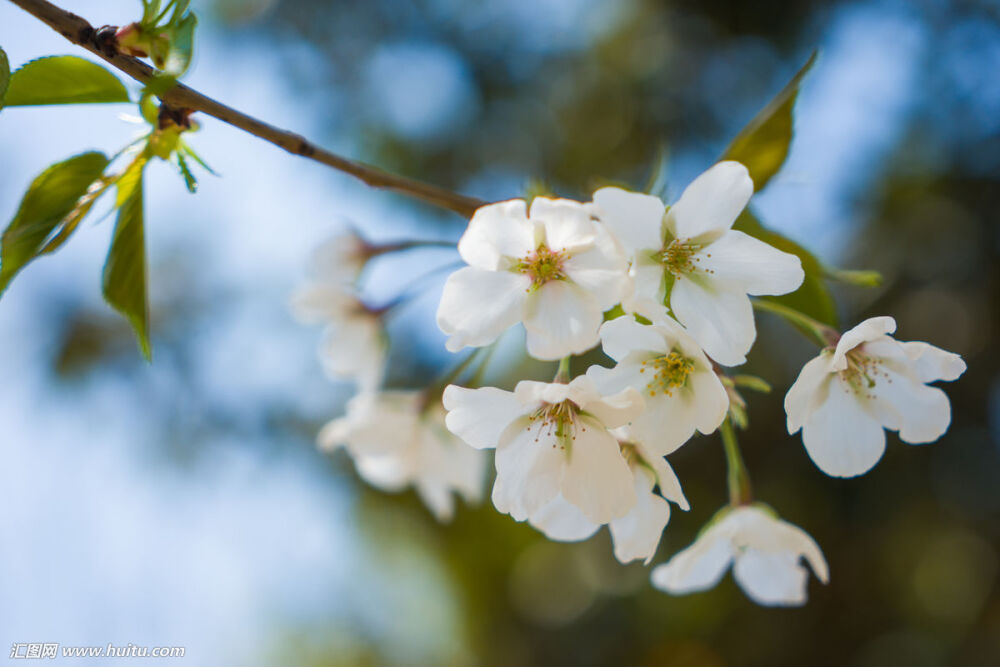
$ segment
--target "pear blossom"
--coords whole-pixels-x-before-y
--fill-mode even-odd
[[[749,295],[782,295],[796,290],[805,276],[799,259],[731,227],[752,196],[753,183],[746,168],[740,163],[724,160],[694,179],[675,204],[668,209],[658,197],[611,187],[603,188],[594,193],[595,214],[620,239],[631,261],[630,275],[635,279],[635,293],[629,300],[640,312],[651,305],[668,305],[676,318],[712,359],[727,367],[742,364],[757,335]]]
[[[773,512],[761,503],[722,509],[690,546],[673,556],[669,561],[654,568],[651,575],[652,585],[658,589],[676,595],[706,590],[715,586],[732,564],[735,581],[755,603],[768,606],[798,606],[806,603],[808,570],[800,561],[803,557],[823,584],[828,582],[828,566],[819,547],[811,537],[800,528],[775,516]]]
[[[624,517],[637,503],[634,476],[616,438],[609,430],[626,424],[642,410],[643,402],[637,391],[630,388],[610,396],[602,395],[589,377],[579,376],[567,384],[520,381],[512,392],[490,387],[471,389],[449,385],[443,395],[447,428],[477,449],[496,448],[495,464],[497,476],[492,495],[495,507],[519,521],[527,520],[559,495],[576,508],[590,523],[603,524]]]
[[[325,282],[313,282],[299,289],[292,295],[291,306],[295,317],[306,324],[322,323],[326,325],[319,349],[318,355],[326,373],[333,378],[355,378],[364,390],[372,390],[382,381],[387,357],[388,342],[379,313],[366,306],[351,289],[342,285]]]
[[[660,307],[661,315],[648,325],[639,323],[631,316],[622,316],[606,322],[601,328],[600,335],[605,353],[618,362],[612,369],[592,365],[587,373],[603,391],[610,393],[632,386],[644,396],[646,408],[627,428],[631,436],[643,443],[658,456],[670,454],[690,439],[696,429],[705,434],[715,431],[725,418],[729,405],[727,391],[702,350],[691,336]]]
[[[784,399],[788,431],[791,435],[801,429],[805,448],[816,465],[830,476],[849,477],[866,473],[881,459],[886,445],[884,429],[897,430],[902,441],[912,444],[930,443],[943,435],[950,424],[951,410],[947,395],[940,389],[926,385],[937,380],[954,381],[965,371],[966,365],[960,356],[922,342],[900,342],[892,338],[897,323],[890,317],[874,317],[866,320],[842,335],[835,348],[827,348],[805,365]]]
[[[508,328],[522,321],[527,333],[526,344],[530,356],[549,361],[586,351],[596,345],[603,312],[620,302],[629,289],[627,266],[621,247],[607,229],[590,218],[589,207],[571,200],[535,197],[528,213],[525,200],[510,200],[478,208],[458,244],[458,252],[468,265],[452,274],[446,282],[437,313],[437,324],[448,337],[447,350],[454,352],[467,346],[478,347],[491,343]]]
[[[325,425],[317,438],[321,449],[332,452],[343,446],[351,456],[360,476],[371,485],[386,491],[399,491],[412,484],[423,501],[440,521],[449,521],[454,513],[454,493],[473,504],[481,499],[485,478],[487,456],[456,438],[445,426],[443,409],[439,403],[428,404],[424,392],[409,390],[393,390],[374,393],[361,393],[349,401],[346,415]]]
[[[663,457],[655,455],[638,442],[629,442],[623,428],[611,431],[618,439],[622,452],[629,464],[637,500],[635,506],[623,517],[611,520],[608,525],[613,541],[615,557],[623,563],[641,559],[648,563],[654,555],[662,534],[670,518],[670,500],[687,512],[689,506],[673,469]],[[572,542],[587,539],[601,527],[588,520],[579,509],[564,499],[560,494],[528,518],[530,523],[552,540]],[[653,491],[658,485],[659,493]]]

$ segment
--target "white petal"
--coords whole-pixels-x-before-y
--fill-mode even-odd
[[[388,344],[380,323],[375,316],[357,316],[331,322],[326,329],[318,351],[319,357],[326,373],[334,378],[347,376],[356,377],[368,387],[374,387],[381,379],[384,369]]]
[[[599,228],[592,246],[569,256],[563,263],[563,268],[569,280],[578,285],[590,293],[601,310],[607,310],[621,301],[632,287],[632,282],[628,275],[628,266],[620,247],[605,229]]]
[[[669,346],[663,335],[656,327],[639,323],[630,315],[625,315],[605,322],[600,329],[600,336],[604,352],[614,360],[620,361],[626,357],[630,352],[638,350],[655,352],[662,355],[669,351]]]
[[[802,435],[805,448],[816,465],[828,475],[840,477],[851,477],[865,473],[879,461],[885,450],[885,435],[881,424],[865,410],[852,387],[837,376],[832,381],[823,385],[815,407],[802,426]]]
[[[693,392],[686,388],[675,389],[672,396],[658,393],[654,396],[649,396],[647,392],[643,397],[646,402],[647,408],[643,413],[632,421],[630,432],[655,455],[662,456],[674,452],[689,440],[696,429],[697,411],[696,398]]]
[[[666,563],[656,567],[651,574],[651,583],[658,589],[676,595],[706,590],[715,586],[721,579],[732,561],[733,555],[732,546],[726,536],[714,530],[712,526],[700,535],[693,544],[676,554]]]
[[[493,501],[498,510],[510,514],[515,520],[525,521],[558,495],[567,460],[566,452],[556,438],[544,431],[544,424],[532,425],[524,417],[510,426],[502,438],[495,457],[497,477],[493,493]]]
[[[828,580],[828,567],[819,547],[810,535],[799,527],[774,515],[758,506],[750,505],[741,507],[730,513],[726,520],[734,542],[740,548],[747,547],[764,552],[786,552],[804,556],[811,566],[819,579],[825,584]]]
[[[570,384],[541,382],[529,380],[522,380],[515,386],[514,393],[520,402],[529,410],[537,409],[543,403],[559,403],[569,398],[571,393]],[[573,385],[574,389],[581,385]]]
[[[320,449],[327,452],[331,452],[342,446],[346,446],[350,431],[350,421],[345,417],[341,417],[327,422],[320,430],[317,436],[317,444]]]
[[[843,370],[847,368],[846,354],[863,343],[876,340],[893,333],[896,328],[896,322],[892,317],[883,316],[867,319],[843,334],[837,344],[831,364],[831,370]]]
[[[491,343],[502,333],[521,319],[525,301],[531,281],[526,275],[505,271],[488,271],[471,267],[465,267],[451,274],[445,284],[437,314],[437,323],[442,332],[450,336],[446,345],[448,350],[454,352],[468,346],[477,347]]]
[[[568,502],[561,496],[557,496],[531,517],[529,523],[545,534],[549,539],[565,542],[573,542],[585,540],[592,536],[601,527],[591,522],[573,505]]]
[[[532,222],[542,224],[545,231],[545,240],[549,248],[554,251],[567,250],[582,250],[594,243],[597,230],[586,206],[579,202],[566,199],[555,199],[543,197],[535,197],[531,203],[530,217]]]
[[[628,312],[637,312],[653,320],[652,314],[659,312],[663,305],[665,294],[664,284],[665,276],[664,265],[641,255],[634,260],[630,270],[630,275],[634,285],[634,294],[624,300],[623,307]]]
[[[444,408],[448,411],[445,422],[449,430],[468,444],[478,449],[495,448],[504,432],[513,422],[526,413],[524,405],[516,398],[515,394],[492,387],[469,389],[450,384],[445,390],[442,397]]]
[[[369,484],[384,491],[392,492],[402,490],[410,481],[411,472],[408,463],[405,459],[395,455],[367,456],[360,455],[354,457],[356,469],[361,477]]]
[[[593,196],[599,218],[618,238],[631,254],[640,249],[661,249],[663,244],[662,227],[666,205],[657,197],[647,194],[631,192],[615,187],[605,187],[596,191]]]
[[[754,186],[746,167],[739,163],[731,161],[725,161],[716,164],[698,177],[685,189],[680,198],[667,212],[667,222],[678,238],[691,239],[707,234],[718,234],[729,229],[752,197]]]
[[[822,384],[831,380],[830,365],[830,356],[826,353],[822,353],[804,365],[797,378],[790,388],[784,399],[784,406],[787,416],[787,429],[789,434],[793,434],[800,429],[814,409],[819,399],[825,396],[821,391]]]
[[[574,438],[571,442],[568,461],[561,483],[561,491],[564,498],[579,508],[588,520],[602,525],[625,515],[636,503],[632,474],[620,451],[618,441],[594,418],[578,418]]]
[[[635,443],[643,460],[653,468],[661,495],[668,500],[675,503],[684,511],[688,511],[690,506],[684,494],[679,480],[671,465],[664,457],[655,455],[640,443]]]
[[[290,301],[290,306],[293,316],[299,321],[306,324],[313,324],[322,322],[335,321],[363,310],[363,306],[352,290],[342,284],[310,283],[294,291]]]
[[[642,414],[645,408],[644,398],[634,389],[630,387],[624,389],[620,392],[607,396],[598,400],[588,402],[581,406],[587,413],[594,416],[607,428],[613,428],[625,425],[637,418]],[[580,376],[590,381],[593,379],[586,376]]]
[[[698,272],[710,272],[712,279],[736,283],[747,293],[753,295],[781,295],[795,291],[804,281],[804,272],[799,257],[779,250],[740,231],[728,230],[722,237],[708,245],[693,256]]]
[[[707,435],[718,429],[727,414],[729,406],[729,396],[718,375],[708,367],[704,370],[696,371],[689,377],[689,385],[695,406],[696,413],[695,422],[698,431]]]
[[[521,258],[535,249],[532,224],[527,219],[525,201],[518,199],[483,206],[475,211],[466,230],[458,244],[458,250],[463,260],[471,266],[489,271],[494,271],[505,266],[504,258]]]
[[[940,380],[953,381],[963,374],[966,369],[966,364],[961,356],[944,350],[924,342],[915,341],[900,343],[906,355],[911,361],[912,367],[922,382],[931,382]]]
[[[939,388],[926,386],[909,373],[901,373],[889,367],[888,363],[876,380],[876,386],[870,390],[872,405],[883,426],[898,431],[901,440],[913,444],[922,444],[935,441],[947,431],[951,420],[951,409],[947,395]]]
[[[532,357],[542,360],[555,360],[571,354],[580,354],[595,346],[599,340],[598,331],[604,315],[595,300],[583,289],[566,281],[556,280],[545,283],[532,293],[526,303],[524,325],[527,332],[526,342],[528,352]]]
[[[649,471],[641,467],[634,467],[634,488],[637,499],[635,506],[624,517],[610,521],[609,528],[613,539],[615,556],[622,564],[639,559],[648,563],[655,553],[664,529],[669,521],[670,513],[669,504],[661,497],[653,492],[654,478]]]
[[[768,606],[798,606],[806,603],[808,572],[799,562],[798,554],[785,552],[771,553],[748,549],[736,558],[733,570],[734,578],[747,595],[758,604]]]
[[[671,307],[680,322],[710,357],[720,364],[727,366],[736,366],[745,362],[745,356],[752,346],[756,336],[752,307],[746,294],[732,286],[714,282],[698,276],[696,281],[684,276],[675,281],[671,295]]]

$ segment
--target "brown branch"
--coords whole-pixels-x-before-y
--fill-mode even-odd
[[[277,128],[223,104],[184,85],[178,84],[159,96],[162,101],[174,107],[202,112],[280,147],[289,152],[318,162],[355,177],[370,186],[394,191],[455,212],[467,217],[486,202],[430,184],[390,173],[369,165],[344,158],[319,147],[297,134]],[[10,0],[15,4],[48,25],[71,42],[86,49],[142,84],[149,83],[158,72],[140,60],[109,49],[102,49],[96,38],[95,29],[88,21],[45,0]]]

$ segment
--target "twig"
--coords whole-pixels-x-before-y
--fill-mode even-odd
[[[301,136],[275,127],[234,109],[182,84],[177,84],[159,96],[162,101],[174,107],[202,112],[280,147],[289,152],[318,162],[353,176],[370,186],[391,190],[458,213],[467,217],[486,202],[430,184],[386,172],[378,168],[339,156],[317,146]],[[122,72],[143,84],[149,83],[158,72],[140,60],[109,49],[102,50],[96,39],[96,31],[88,21],[45,0],[10,0],[15,4],[48,25],[71,42],[88,50]]]

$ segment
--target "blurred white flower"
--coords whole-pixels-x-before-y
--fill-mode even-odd
[[[808,569],[799,561],[804,557],[819,580],[825,584],[828,580],[828,566],[818,546],[812,538],[800,528],[779,518],[766,506],[755,504],[721,510],[690,546],[675,555],[666,563],[658,566],[652,571],[651,580],[655,588],[676,595],[706,590],[715,587],[732,563],[735,580],[749,597],[758,604],[770,606],[795,606],[804,604],[807,596]]]
[[[335,379],[351,378],[356,380],[363,391],[373,390],[381,383],[386,363],[388,343],[380,315],[361,302],[350,288],[337,284],[317,282],[300,287],[292,296],[291,303],[293,313],[302,323],[313,324],[321,323],[326,325],[318,352],[322,364],[328,375]]]
[[[865,473],[879,461],[885,450],[885,428],[899,431],[900,440],[912,444],[929,443],[944,434],[951,421],[950,403],[943,390],[925,384],[940,380],[953,381],[965,371],[966,365],[960,356],[922,342],[898,342],[890,336],[897,326],[892,317],[876,317],[864,321],[843,335],[835,348],[828,348],[805,365],[784,399],[788,430],[791,435],[801,428],[804,445],[815,464],[829,476],[850,477]]]
[[[311,261],[311,274],[319,282],[334,285],[340,284],[347,285],[355,283],[369,258],[377,251],[353,230],[348,229],[327,240],[314,250]]]
[[[386,491],[398,491],[412,485],[423,501],[441,522],[450,520],[454,513],[454,493],[458,493],[470,503],[478,502],[482,496],[487,458],[484,453],[470,447],[450,433],[445,426],[443,408],[435,401],[433,405],[425,405],[426,397],[422,391],[396,390],[374,393],[360,393],[348,403],[346,416],[325,424],[318,437],[318,443],[323,450],[330,452],[343,445],[351,456],[361,477],[374,486]]]
[[[665,459],[652,453],[640,444],[628,442],[622,429],[613,429],[613,433],[619,438],[623,455],[629,464],[637,500],[632,509],[622,517],[610,521],[609,528],[613,541],[615,558],[624,563],[642,558],[647,564],[654,554],[670,517],[669,499],[687,512],[689,506],[674,471]],[[551,539],[559,541],[579,541],[590,538],[601,526],[588,520],[577,507],[558,495],[529,518],[529,522]],[[659,493],[653,491],[658,485]]]
[[[627,267],[621,247],[604,227],[591,219],[588,207],[576,201],[535,197],[528,217],[524,200],[512,200],[484,206],[476,211],[458,245],[459,254],[468,265],[452,274],[446,282],[437,313],[438,327],[449,336],[446,347],[453,352],[467,346],[477,347],[492,343],[503,331],[521,321],[526,328],[528,353],[537,359],[553,360],[588,350],[596,345],[603,312],[618,303],[629,289]]]
[[[613,369],[593,365],[587,371],[603,393],[614,393],[632,386],[644,396],[646,408],[627,428],[631,436],[659,455],[670,454],[690,439],[696,429],[707,435],[717,429],[725,417],[729,404],[728,394],[712,365],[694,339],[664,312],[649,325],[640,324],[630,314],[606,322],[601,328],[600,335],[605,353],[618,362]]]
[[[595,212],[623,244],[632,262],[630,272],[635,282],[635,295],[630,304],[641,312],[652,304],[665,304],[713,360],[728,366],[742,364],[757,335],[749,295],[782,295],[796,290],[805,278],[799,259],[731,227],[753,194],[753,183],[745,167],[735,161],[719,162],[694,180],[669,209],[658,197],[612,187],[599,189],[594,195]]]
[[[449,385],[443,395],[447,427],[475,448],[497,448],[495,460],[497,477],[492,496],[496,508],[519,521],[526,520],[559,495],[578,508],[589,522],[603,524],[625,516],[636,504],[635,484],[632,473],[610,428],[624,425],[642,410],[642,397],[632,388],[611,396],[601,396],[591,378],[579,376],[567,384],[520,381],[513,392],[490,387],[470,389]]]

